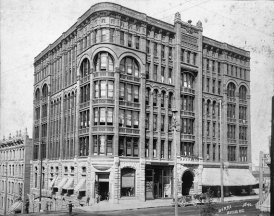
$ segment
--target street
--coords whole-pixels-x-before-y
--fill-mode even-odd
[[[174,207],[159,207],[157,208],[152,208],[132,210],[116,211],[109,212],[105,211],[106,212],[77,212],[73,211],[73,215],[76,216],[99,215],[97,216],[111,216],[115,215],[119,216],[122,215],[127,216],[125,215],[136,216],[164,216],[174,216]],[[243,201],[227,202],[223,204],[213,204],[213,207],[218,211],[215,215],[225,215],[229,214],[233,215],[250,216],[256,216],[260,213],[255,207],[255,205],[258,200],[249,200],[247,201]],[[205,206],[203,205],[194,206],[180,207],[178,209],[179,215],[190,216],[195,215],[199,215],[200,210]],[[68,213],[60,212],[50,212],[48,213],[42,213],[51,216],[56,215],[60,216],[65,215],[69,215]],[[32,214],[28,214],[33,216],[42,214],[33,213]]]

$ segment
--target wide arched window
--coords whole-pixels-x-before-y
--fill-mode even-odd
[[[227,93],[228,97],[234,98],[235,96],[235,91],[236,87],[234,83],[229,83],[227,89]]]
[[[43,98],[47,97],[48,93],[48,88],[47,84],[45,84],[42,89],[42,96]]]
[[[35,100],[36,102],[40,100],[40,89],[38,88],[35,93]]]
[[[126,74],[134,76],[139,77],[139,66],[137,60],[131,57],[125,57],[125,59],[124,57],[120,63],[120,70],[122,73],[126,73]]]
[[[114,62],[112,57],[109,53],[105,52],[101,52],[97,54],[94,61],[95,67],[97,72],[98,71],[114,71]]]
[[[88,75],[90,71],[90,63],[88,59],[86,57],[82,62],[80,68],[80,74],[81,78],[83,78],[87,76],[88,76]]]
[[[242,100],[246,100],[247,98],[247,90],[245,86],[241,86],[239,90],[239,99]]]
[[[131,168],[125,168],[121,170],[121,196],[135,196],[135,170]]]

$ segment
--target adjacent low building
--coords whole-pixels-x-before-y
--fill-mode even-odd
[[[11,137],[11,133],[7,139],[3,138],[0,142],[0,215],[19,213],[24,213],[24,205],[27,199],[27,195],[30,191],[30,161],[32,158],[32,139],[30,139],[27,133],[27,129],[22,135],[21,131],[17,132],[15,136]]]
[[[65,207],[67,201],[71,200],[77,205],[85,205],[88,199],[91,203],[106,199],[116,204],[120,199],[136,198],[142,200],[173,197],[174,179],[174,153],[176,148],[178,160],[178,181],[179,193],[184,195],[200,193],[209,187],[216,192],[220,186],[220,160],[223,159],[225,194],[251,191],[251,185],[256,183],[250,171],[251,166],[250,79],[250,52],[203,36],[202,22],[198,21],[196,25],[182,21],[179,13],[175,14],[174,25],[153,18],[143,13],[112,3],[98,3],[89,8],[74,24],[34,59],[34,90],[33,153],[31,187],[32,207],[37,208],[35,200],[40,196],[40,184],[42,188],[42,208],[50,207],[54,209]],[[177,121],[177,133],[174,141],[171,127],[173,123],[173,115]]]

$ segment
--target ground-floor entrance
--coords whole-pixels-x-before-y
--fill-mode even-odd
[[[181,194],[185,196],[190,194],[191,188],[194,192],[194,183],[193,185],[194,178],[193,174],[189,171],[185,171],[182,177],[182,189]]]
[[[172,198],[173,186],[173,167],[169,166],[147,166],[145,172],[146,195],[146,199],[169,198]]]
[[[98,200],[96,201],[108,200],[109,198],[109,173],[105,174],[106,173],[102,174],[97,174],[96,179],[98,180],[95,183],[95,196]]]

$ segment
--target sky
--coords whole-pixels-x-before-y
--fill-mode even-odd
[[[269,139],[271,132],[271,98],[274,94],[274,45],[274,1],[221,1],[199,0],[166,0],[162,1],[156,0],[108,0],[126,7],[145,13],[150,16],[164,21],[173,24],[175,12],[180,12],[182,20],[186,22],[191,19],[194,25],[200,20],[203,25],[203,35],[222,42],[250,51],[251,59],[251,134],[252,156],[253,165],[258,165],[259,151],[269,152]],[[0,0],[1,15],[0,36],[0,43],[1,58],[0,73],[1,77],[0,84],[0,141],[5,135],[6,139],[10,133],[14,136],[17,130],[25,131],[25,127],[32,138],[33,98],[34,70],[33,66],[34,58],[45,48],[76,22],[78,18],[94,4],[101,2],[92,0]]]

